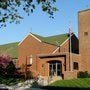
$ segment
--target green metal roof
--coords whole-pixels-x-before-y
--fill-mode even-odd
[[[69,36],[69,34],[63,34],[52,36],[46,37],[40,36],[36,34],[32,34],[35,36],[43,42],[51,44],[58,46],[60,46]]]
[[[35,34],[32,34],[43,42],[51,44],[58,46],[59,46],[70,36],[67,34],[62,34],[53,36],[45,37]],[[14,42],[16,43],[11,43],[3,45],[0,45],[0,54],[8,54],[13,58],[17,58],[18,56],[18,43],[20,42]]]

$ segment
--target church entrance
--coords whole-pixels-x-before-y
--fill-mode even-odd
[[[60,76],[62,73],[62,63],[59,61],[50,61],[49,64],[49,75],[52,76]]]

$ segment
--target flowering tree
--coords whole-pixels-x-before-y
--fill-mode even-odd
[[[1,55],[0,58],[0,76],[10,76],[14,75],[14,74],[16,70],[15,66],[12,61],[10,56],[8,55]]]

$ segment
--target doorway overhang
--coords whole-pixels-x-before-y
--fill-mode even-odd
[[[67,55],[66,51],[65,53],[53,54],[38,54],[38,57],[41,58],[48,58],[61,57],[65,57]]]

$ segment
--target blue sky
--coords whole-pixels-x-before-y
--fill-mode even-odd
[[[57,0],[56,7],[60,10],[54,14],[55,19],[50,19],[47,14],[41,11],[42,10],[37,8],[34,12],[34,13],[29,16],[28,17],[25,13],[21,13],[21,15],[25,17],[23,18],[25,19],[21,20],[20,24],[8,24],[6,28],[1,28],[0,33],[0,45],[3,44],[4,44],[20,41],[29,33],[31,32],[34,33],[44,36],[48,36],[60,34],[64,33],[68,33],[69,25],[71,25],[73,33],[74,32],[78,37],[78,11],[84,10],[86,9],[90,9],[90,0]]]

